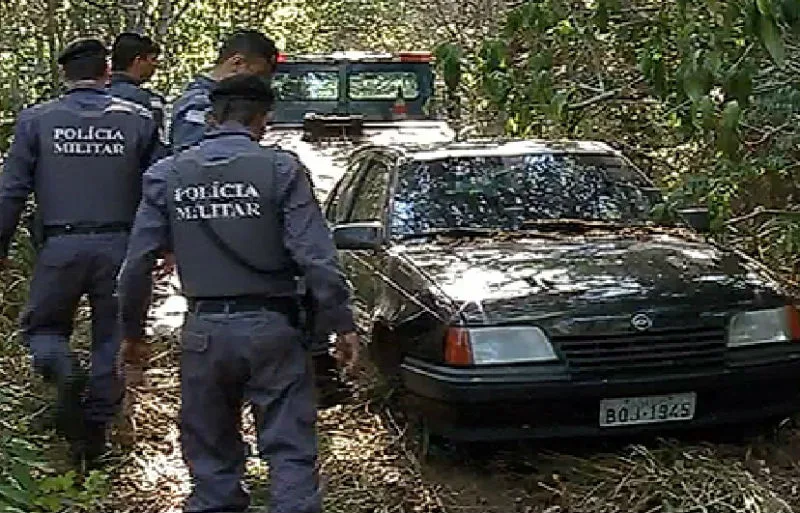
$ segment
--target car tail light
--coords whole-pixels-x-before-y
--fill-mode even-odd
[[[469,332],[466,328],[450,327],[447,331],[445,341],[445,362],[454,365],[471,365],[473,361]]]
[[[797,308],[793,305],[786,306],[787,319],[787,323],[791,336],[791,340],[796,341],[800,341],[800,313]]]
[[[399,99],[393,104],[392,109],[392,118],[396,120],[401,120],[407,118],[407,107],[403,99]]]
[[[397,98],[393,105],[391,109],[392,115],[392,119],[397,120],[407,119],[407,107],[405,101],[403,97],[403,90],[401,85],[398,88]]]
[[[277,62],[286,62],[287,60],[287,55],[284,53],[279,52],[277,56]]]
[[[424,51],[405,51],[397,53],[401,62],[413,62],[426,63],[431,61],[432,55],[430,52]]]

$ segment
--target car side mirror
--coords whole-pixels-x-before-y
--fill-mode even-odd
[[[334,227],[333,232],[333,237],[336,248],[340,250],[376,250],[380,248],[383,238],[383,227],[380,221],[341,224]]]
[[[679,209],[678,212],[687,222],[691,228],[701,233],[706,233],[710,232],[710,214],[708,208],[702,207],[698,207],[694,208]]]

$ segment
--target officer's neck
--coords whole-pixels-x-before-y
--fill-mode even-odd
[[[68,81],[66,84],[68,90],[81,89],[104,89],[106,81],[105,77],[100,79],[88,79],[82,80]]]
[[[226,122],[219,124],[216,128],[218,132],[229,133],[239,133],[250,136],[252,139],[256,140],[259,138],[255,128],[246,126],[240,122],[236,121],[226,121]]]
[[[129,70],[118,70],[113,72],[113,74],[122,77],[126,78],[136,84],[142,84],[144,81],[144,79],[136,73]]]

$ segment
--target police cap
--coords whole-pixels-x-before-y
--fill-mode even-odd
[[[225,99],[242,99],[258,101],[271,104],[274,100],[274,93],[269,80],[256,75],[245,74],[243,75],[236,75],[222,80],[215,84],[210,94],[210,98],[212,102]]]
[[[92,38],[87,38],[74,41],[67,46],[62,52],[57,60],[58,64],[63,65],[68,62],[76,59],[93,56],[105,58],[108,54],[108,50],[100,40]]]

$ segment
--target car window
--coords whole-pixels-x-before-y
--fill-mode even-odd
[[[342,180],[338,180],[335,184],[331,191],[329,193],[324,206],[325,209],[324,214],[326,219],[329,223],[333,223],[335,220],[335,215],[337,202],[340,191],[342,187]]]
[[[367,160],[364,167],[365,173],[356,191],[352,212],[347,221],[351,222],[379,220],[383,218],[383,208],[387,197],[390,172],[392,162],[388,157],[381,155],[374,155]]]
[[[337,100],[339,96],[339,74],[335,71],[309,71],[301,74],[278,73],[273,76],[272,80],[273,88],[279,101],[316,101]]]
[[[353,72],[349,77],[349,97],[353,100],[395,100],[401,93],[404,100],[414,100],[420,95],[419,80],[416,72],[388,71]]]
[[[393,202],[391,229],[393,235],[410,235],[436,229],[464,227],[514,230],[524,228],[526,223],[543,220],[574,219],[632,224],[647,222],[653,203],[649,183],[622,159],[612,156],[548,154],[528,154],[516,156],[475,156],[406,162],[400,167]]]
[[[336,195],[332,200],[329,206],[329,213],[328,217],[331,222],[339,224],[346,221],[354,195],[360,173],[364,163],[364,157],[359,154],[348,166],[344,176],[337,186]]]

